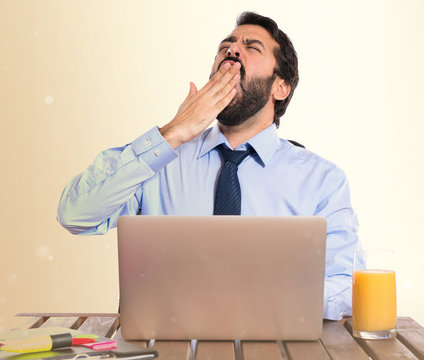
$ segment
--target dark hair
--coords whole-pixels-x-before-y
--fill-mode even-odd
[[[249,24],[263,27],[273,38],[279,44],[279,48],[274,49],[274,54],[277,64],[274,70],[274,75],[276,74],[288,84],[290,85],[291,89],[289,94],[285,100],[276,100],[274,111],[274,122],[278,128],[280,121],[280,117],[284,114],[299,80],[297,54],[290,39],[288,37],[283,31],[279,29],[275,21],[270,18],[251,12],[244,12],[239,15],[236,22],[236,26],[247,25]]]

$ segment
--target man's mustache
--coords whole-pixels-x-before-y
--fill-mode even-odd
[[[226,61],[231,61],[240,63],[241,67],[240,68],[240,79],[241,81],[244,80],[245,74],[245,68],[240,59],[236,57],[235,57],[230,56],[223,59],[218,66],[217,71],[219,70],[222,64]]]

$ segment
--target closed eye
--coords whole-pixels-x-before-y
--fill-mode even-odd
[[[256,52],[261,52],[259,48],[251,46],[247,46],[248,49],[252,49],[258,51]]]

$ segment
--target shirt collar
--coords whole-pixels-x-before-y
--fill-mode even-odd
[[[274,154],[277,150],[280,144],[279,138],[275,124],[273,124],[263,130],[247,141],[247,142],[240,145],[236,150],[245,150],[248,144],[254,148],[264,166],[269,162]],[[211,131],[207,134],[203,143],[200,149],[198,157],[200,158],[220,144],[225,143],[230,149],[231,147],[228,141],[219,128],[218,124],[215,124]]]

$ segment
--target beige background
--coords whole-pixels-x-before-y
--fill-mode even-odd
[[[423,150],[424,16],[424,2],[419,0],[379,1],[372,0],[348,1],[331,0],[313,1],[165,1],[10,1],[0,0],[0,149],[1,153],[0,222],[0,325],[16,312],[115,312],[118,304],[117,253],[115,231],[100,237],[78,237],[69,234],[56,223],[56,208],[62,190],[69,179],[87,166],[102,149],[124,145],[156,124],[163,125],[171,119],[188,91],[190,80],[200,87],[206,82],[218,44],[233,28],[237,14],[248,9],[273,17],[292,39],[300,57],[300,83],[279,131],[281,136],[299,140],[310,149],[340,165],[350,178],[353,202],[361,224],[360,236],[366,248],[393,248],[398,254],[398,311],[400,315],[411,315],[424,325],[423,296],[424,289],[423,264],[424,236],[422,232],[424,192]]]

